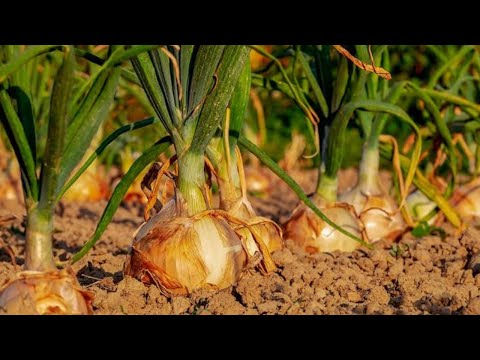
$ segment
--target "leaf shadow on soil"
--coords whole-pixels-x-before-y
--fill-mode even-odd
[[[77,276],[79,281],[82,286],[88,286],[100,282],[104,280],[112,280],[107,282],[113,282],[113,284],[116,284],[122,280],[123,280],[123,271],[118,271],[114,273],[109,272],[105,271],[102,267],[94,266],[89,260],[86,265],[78,271]]]

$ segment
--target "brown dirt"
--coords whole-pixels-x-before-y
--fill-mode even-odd
[[[279,271],[266,277],[258,273],[246,274],[235,287],[213,294],[202,290],[187,297],[165,298],[155,286],[146,286],[134,279],[122,275],[123,262],[135,230],[142,223],[141,208],[121,208],[97,245],[88,255],[74,266],[81,284],[95,293],[94,308],[96,314],[480,314],[480,258],[473,255],[480,250],[480,221],[474,222],[462,234],[447,224],[444,228],[448,235],[444,240],[436,236],[428,236],[418,239],[407,233],[393,250],[391,244],[380,243],[372,250],[360,250],[350,253],[307,255],[288,242],[286,249],[276,252],[273,256]],[[66,204],[56,217],[55,254],[61,261],[76,251],[91,235],[105,203],[91,204]],[[268,199],[253,198],[252,202],[260,214],[281,222],[285,221],[297,202],[295,195],[284,185],[275,181],[275,191]],[[13,249],[18,266],[23,264],[23,207],[3,201],[0,205],[0,214],[13,213],[19,217],[16,221],[0,230],[0,240]],[[14,274],[15,270],[7,251],[3,248],[0,252],[0,283]],[[314,171],[292,174],[307,191],[312,191],[316,180]],[[342,171],[340,188],[344,189],[355,181],[355,170]],[[381,174],[384,180],[389,181],[388,174]]]

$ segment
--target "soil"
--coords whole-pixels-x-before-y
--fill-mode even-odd
[[[480,221],[473,222],[462,232],[447,224],[443,225],[447,237],[427,236],[417,239],[407,232],[397,244],[376,243],[374,250],[363,249],[350,253],[330,253],[307,255],[290,243],[285,248],[272,254],[279,270],[267,277],[257,273],[245,274],[236,286],[216,293],[200,291],[186,297],[167,298],[154,286],[146,286],[134,279],[122,275],[123,263],[135,231],[142,222],[142,209],[138,207],[122,207],[94,249],[74,266],[80,283],[95,294],[94,314],[334,314],[480,314],[480,258],[475,255],[480,249]],[[55,255],[60,261],[70,257],[91,235],[106,203],[64,204],[58,211],[55,227]],[[11,257],[5,246],[0,251],[0,283],[12,276],[23,263],[24,208],[17,204],[3,200],[0,204],[0,216],[13,213],[17,216],[16,220],[0,229],[0,240],[14,252],[16,265],[12,264]],[[286,220],[297,203],[296,196],[281,181],[274,180],[273,193],[266,198],[250,197],[258,213],[281,223]],[[315,183],[315,172],[302,171],[292,174],[307,192],[312,191]],[[355,169],[343,170],[340,177],[340,191],[356,182]],[[388,174],[382,172],[382,180],[390,182]]]

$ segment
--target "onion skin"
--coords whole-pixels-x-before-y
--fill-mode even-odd
[[[406,225],[394,199],[381,190],[368,194],[361,191],[359,186],[356,187],[340,196],[340,200],[353,206],[357,214],[365,229],[365,234],[368,241],[372,243],[381,240],[395,241],[406,229]]]
[[[284,225],[284,239],[293,241],[305,251],[310,254],[321,252],[331,252],[335,251],[350,252],[359,248],[361,244],[336,230],[327,224],[305,205],[301,202],[293,212],[290,218]],[[322,206],[322,201],[318,201],[318,197],[314,196],[312,200],[315,202],[328,218],[341,227],[345,228],[353,234],[361,237],[360,225],[353,209],[346,204],[336,203]]]
[[[197,289],[220,290],[229,287],[237,282],[244,272],[255,259],[247,253],[245,241],[236,231],[228,219],[212,211],[191,216],[186,215],[186,210],[182,199],[177,197],[169,201],[163,209],[140,228],[133,242],[130,253],[125,264],[124,273],[148,284],[155,284],[167,295],[186,295]],[[255,257],[259,258],[259,251]]]
[[[23,315],[30,314],[40,315],[57,314],[66,314],[85,315],[93,313],[92,307],[93,293],[82,289],[72,270],[68,268],[59,271],[57,270],[46,272],[23,271],[17,274],[15,279],[7,283],[0,292],[0,309],[4,310],[7,314],[19,314]]]
[[[136,179],[127,191],[123,201],[126,203],[139,203],[145,205],[148,201],[148,197],[142,188],[142,180],[143,176],[142,175],[137,179]],[[165,194],[165,200],[170,200],[174,195],[175,190],[173,182],[171,180],[167,180],[166,177],[162,177],[160,188],[162,191],[161,195],[163,198],[163,191]],[[112,187],[113,188],[117,185],[120,180],[117,180]]]
[[[227,211],[234,217],[244,221],[251,226],[248,228],[244,228],[237,231],[247,240],[247,250],[252,257],[258,249],[257,244],[252,235],[253,230],[261,239],[267,248],[269,253],[283,249],[283,233],[281,228],[272,221],[264,217],[257,216],[252,206],[247,198],[242,197],[234,204],[225,207],[226,212]]]
[[[102,177],[97,174],[92,172],[86,171],[67,191],[62,198],[62,200],[70,202],[78,201],[79,202],[93,202],[107,199],[109,192],[108,184]]]
[[[453,197],[452,203],[454,203],[455,209],[458,213],[463,219],[468,219],[474,217],[480,217],[480,178],[475,178],[475,179],[457,189]]]
[[[225,167],[220,167],[219,176],[217,176],[219,186],[220,204],[219,202],[220,209],[224,210],[230,214],[233,218],[241,220],[249,226],[241,228],[237,231],[242,237],[246,239],[246,247],[250,256],[254,256],[255,252],[259,251],[259,240],[265,247],[265,251],[261,251],[265,257],[269,257],[272,252],[279,250],[283,248],[283,236],[282,229],[276,223],[269,219],[257,215],[248,198],[247,193],[247,182],[239,148],[236,149],[235,157],[237,161],[236,167],[231,163],[230,174]]]
[[[419,221],[428,215],[432,211],[437,208],[436,203],[431,200],[419,190],[415,190],[415,191],[408,195],[406,199],[406,205],[412,215],[412,217],[415,221]],[[437,219],[438,215],[436,215],[427,221],[428,225],[433,225]]]
[[[339,200],[353,206],[365,230],[364,235],[367,242],[373,243],[382,240],[394,241],[408,229],[394,199],[383,188],[379,180],[379,156],[378,146],[371,147],[365,144],[362,152],[362,156],[359,168],[359,178],[356,186],[339,196]]]

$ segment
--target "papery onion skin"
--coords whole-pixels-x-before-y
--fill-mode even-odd
[[[332,227],[326,223],[320,218],[309,208],[301,202],[293,212],[290,218],[284,225],[284,238],[287,240],[292,240],[306,252],[312,254],[319,252],[331,252],[335,251],[350,252],[359,248],[361,244],[345,235]],[[357,218],[350,208],[344,204],[338,203],[325,206],[320,206],[320,208],[327,217],[339,226],[360,237],[361,233],[360,227]]]
[[[17,274],[16,278],[6,284],[0,292],[0,308],[8,314],[34,315],[62,314],[85,315],[93,313],[92,306],[93,294],[81,288],[79,283],[71,269],[64,269],[59,271],[55,270],[48,272],[42,272],[24,271]]]
[[[249,226],[237,230],[246,240],[246,247],[250,256],[255,256],[255,253],[259,250],[257,242],[260,240],[265,246],[269,254],[264,254],[264,258],[273,252],[283,248],[283,236],[281,228],[271,220],[257,215],[250,202],[247,196],[245,172],[238,147],[235,156],[238,164],[231,163],[230,174],[226,166],[220,167],[217,178],[219,186],[220,204],[220,208],[226,211],[235,218],[240,220]]]
[[[365,233],[368,241],[372,243],[381,240],[387,240],[392,241],[399,237],[406,229],[406,225],[394,199],[380,190],[376,193],[368,194],[363,193],[358,186],[348,192],[343,194],[338,198],[343,202],[348,203],[354,207],[357,214],[365,229]]]
[[[247,239],[247,249],[249,254],[253,256],[254,252],[258,250],[256,243],[252,237],[251,230],[255,231],[265,244],[270,254],[271,252],[283,249],[283,234],[281,228],[270,220],[266,218],[256,215],[252,207],[248,201],[248,199],[243,198],[239,200],[241,204],[236,204],[228,210],[231,215],[246,222],[250,227],[246,227],[238,231]]]
[[[453,201],[455,209],[462,218],[467,219],[474,217],[480,217],[480,178],[475,178],[475,179],[457,189],[453,197]]]
[[[139,231],[132,246],[131,252],[125,264],[124,273],[146,283],[154,283],[167,294],[178,295],[185,295],[195,290],[203,288],[218,290],[226,288],[236,283],[240,278],[248,262],[249,257],[241,238],[234,230],[227,220],[212,213],[201,214],[194,216],[187,216],[184,211],[179,211],[174,198],[160,213],[153,217],[145,224],[146,228]]]
[[[62,199],[65,201],[72,202],[76,201],[81,202],[93,202],[102,200],[107,199],[109,190],[108,185],[104,179],[100,176],[95,173],[90,172],[86,171],[68,190],[64,195]]]
[[[365,144],[362,152],[362,156],[359,168],[359,177],[357,185],[339,196],[340,201],[349,204],[353,206],[365,230],[365,237],[368,242],[372,243],[382,240],[392,241],[396,239],[405,231],[407,227],[395,201],[383,188],[379,179],[379,154],[377,146],[371,147],[367,144]]]

